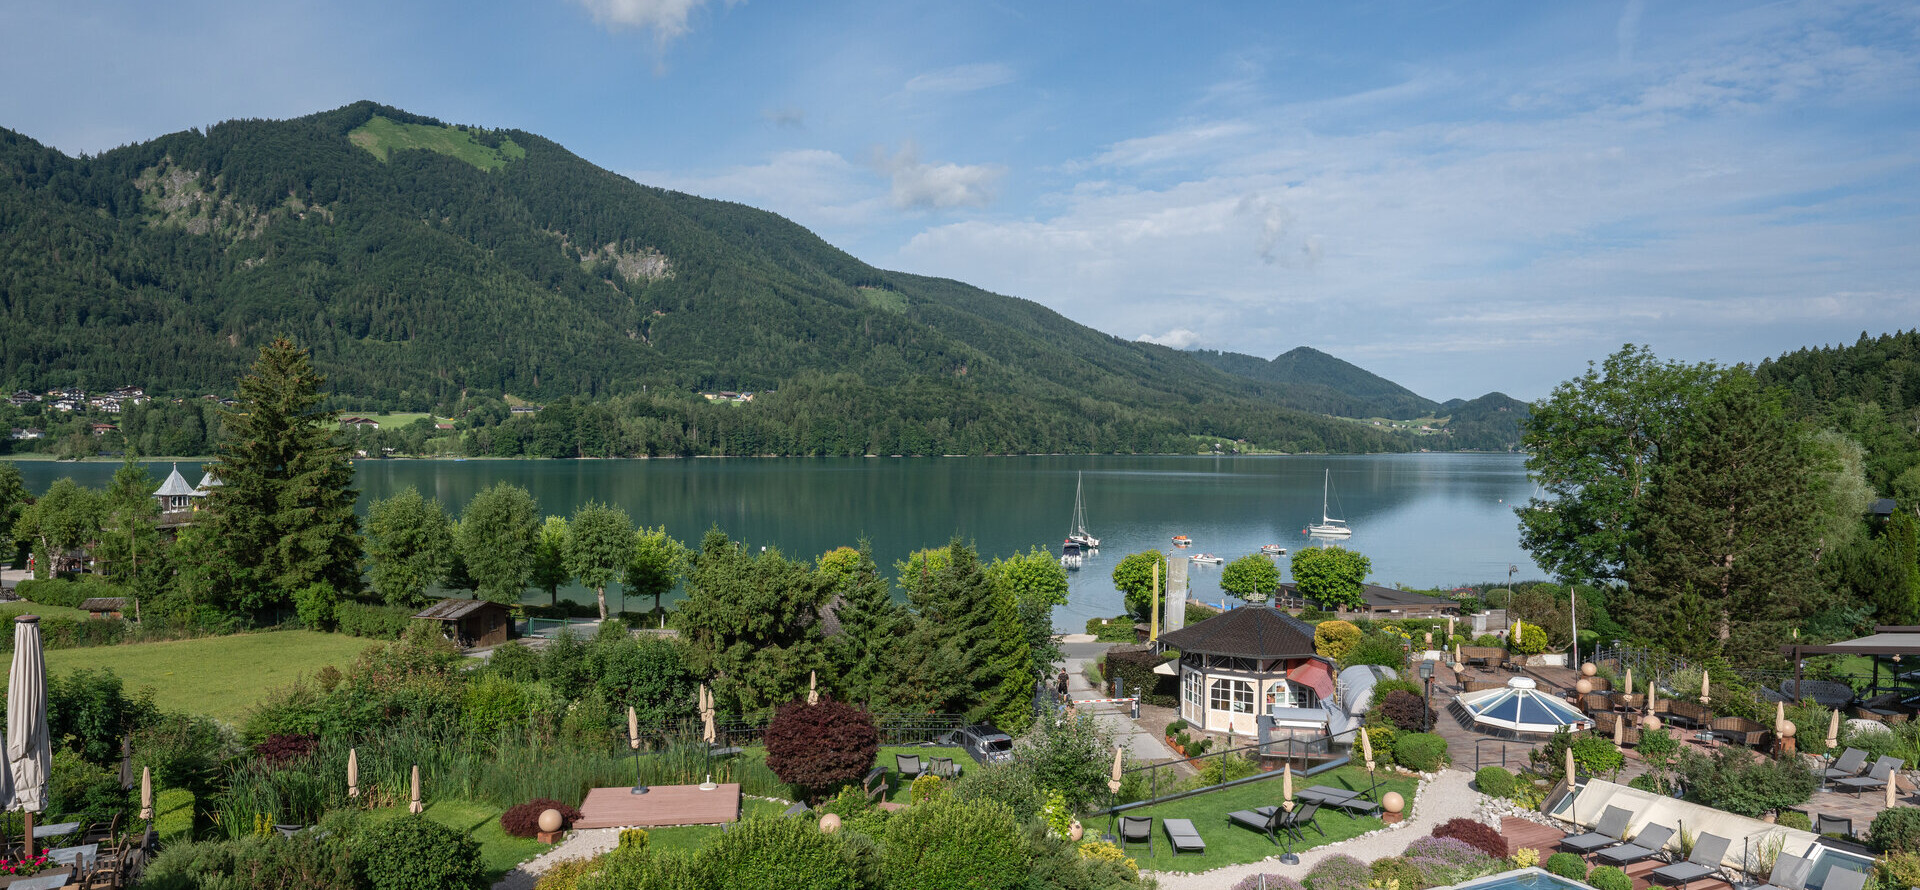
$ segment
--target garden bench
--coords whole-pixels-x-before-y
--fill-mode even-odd
[[[1670,699],[1661,702],[1660,712],[1664,712],[1671,721],[1687,728],[1695,728],[1707,726],[1714,718],[1708,707],[1697,702]]]
[[[1770,734],[1768,727],[1756,721],[1736,716],[1714,718],[1709,725],[1710,730],[1717,736],[1729,743],[1750,747],[1762,746],[1768,743]]]
[[[885,767],[877,766],[867,772],[861,783],[862,791],[870,801],[877,801],[884,797],[889,790],[888,773]]]

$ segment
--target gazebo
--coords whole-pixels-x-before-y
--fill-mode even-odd
[[[1920,666],[1920,626],[1876,626],[1870,636],[1823,645],[1790,644],[1781,646],[1779,651],[1793,661],[1795,674],[1790,697],[1811,697],[1817,682],[1806,682],[1802,676],[1803,659],[1808,655],[1833,654],[1866,656],[1871,660],[1873,675],[1868,690],[1862,697],[1865,701],[1853,716],[1882,719],[1901,711],[1910,711],[1920,704],[1920,672],[1913,669]],[[1887,683],[1882,682],[1882,668],[1887,670]],[[1914,658],[1915,665],[1904,665],[1906,658]],[[1781,691],[1788,691],[1784,683]]]
[[[1158,643],[1179,650],[1180,716],[1198,729],[1252,737],[1257,735],[1258,715],[1278,715],[1286,709],[1321,709],[1334,693],[1332,662],[1315,654],[1312,628],[1295,617],[1270,606],[1254,605],[1234,609],[1184,628],[1161,633]]]

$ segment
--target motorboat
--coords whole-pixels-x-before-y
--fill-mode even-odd
[[[1202,553],[1189,556],[1190,562],[1219,565],[1224,563],[1224,559],[1216,555],[1208,553]]]
[[[1269,543],[1261,546],[1260,550],[1260,554],[1272,556],[1284,555],[1288,552],[1286,548],[1276,544]]]
[[[1193,542],[1187,535],[1176,535],[1172,537],[1172,543],[1177,547],[1185,547],[1190,546]]]

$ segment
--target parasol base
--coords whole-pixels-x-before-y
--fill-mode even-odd
[[[639,795],[648,793],[651,789],[647,786],[642,784],[638,784],[631,789],[630,790],[630,794]]]

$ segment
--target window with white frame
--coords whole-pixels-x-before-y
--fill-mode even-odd
[[[1197,710],[1204,705],[1203,696],[1203,687],[1204,683],[1201,673],[1196,671],[1187,671],[1183,681],[1183,699],[1185,704]]]
[[[1250,681],[1230,679],[1217,679],[1212,682],[1210,689],[1210,709],[1235,713],[1253,713],[1255,697],[1254,686]]]

